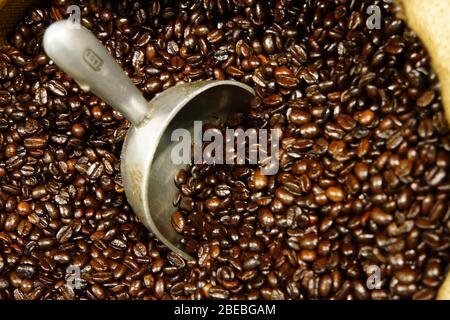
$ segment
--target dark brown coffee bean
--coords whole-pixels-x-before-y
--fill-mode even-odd
[[[31,192],[32,197],[35,199],[40,199],[46,196],[48,193],[47,189],[43,186],[38,186],[34,188],[33,188]]]
[[[36,273],[37,272],[37,268],[33,265],[29,264],[19,264],[16,268],[17,276],[23,279],[32,279]]]
[[[67,91],[64,86],[60,83],[54,80],[52,80],[48,82],[46,86],[49,91],[58,96],[59,96],[63,97],[67,95]]]
[[[376,207],[371,210],[370,215],[371,219],[377,224],[380,225],[386,225],[393,221],[393,217],[389,214],[383,211],[381,208]]]
[[[154,79],[148,79],[145,85],[144,89],[146,93],[151,94],[155,94],[161,91],[163,86],[163,82],[156,78],[152,78]]]
[[[29,215],[32,211],[31,207],[29,203],[24,201],[20,201],[17,205],[17,210],[19,214],[20,215],[25,217]]]
[[[171,264],[180,269],[185,267],[185,262],[181,257],[176,254],[172,252],[167,255],[167,257],[168,259]]]
[[[179,211],[175,211],[173,215],[172,216],[172,225],[175,230],[179,233],[182,233],[184,229],[185,223],[184,215]]]
[[[160,298],[164,295],[164,291],[165,287],[164,279],[160,278],[156,280],[155,287],[155,296],[159,298]]]
[[[270,33],[266,33],[263,38],[262,43],[265,50],[268,54],[272,54],[275,53],[276,49],[276,46],[274,36]]]
[[[289,191],[283,188],[277,188],[275,191],[275,196],[284,204],[289,205],[293,203],[295,198],[294,197]]]
[[[432,290],[428,288],[424,288],[418,291],[413,294],[412,299],[417,300],[433,300],[435,297],[436,293]]]
[[[432,103],[435,98],[435,94],[434,90],[430,90],[425,92],[417,99],[416,104],[418,107],[423,108],[427,107]]]
[[[28,149],[37,149],[44,148],[47,144],[47,137],[45,137],[41,136],[41,137],[36,136],[34,137],[26,138],[24,141],[24,146]]]
[[[344,192],[343,191],[340,187],[329,187],[326,191],[327,198],[332,201],[335,202],[339,202],[344,200],[345,196]]]
[[[336,119],[337,123],[345,130],[348,131],[352,130],[356,127],[356,123],[354,119],[351,116],[347,115],[339,115]]]
[[[223,39],[224,35],[222,31],[217,29],[208,33],[207,38],[207,39],[210,43],[215,44],[219,42]]]
[[[73,234],[73,231],[71,226],[63,226],[58,232],[56,235],[56,238],[59,243],[67,243],[71,238]]]
[[[425,178],[426,182],[431,186],[436,186],[441,183],[443,179],[447,176],[444,169],[441,169],[437,167],[434,167],[426,173]]]
[[[396,279],[398,279],[401,283],[406,284],[411,284],[415,282],[416,280],[417,274],[414,270],[408,269],[403,269],[401,270],[396,272],[395,275]]]
[[[83,138],[86,131],[84,126],[81,124],[74,124],[73,126],[72,124],[71,130],[72,134],[76,137],[81,139],[82,138]]]
[[[208,294],[207,292],[208,297],[212,298],[213,299],[221,299],[219,300],[227,299],[229,296],[229,291],[218,287],[212,287],[208,289]]]
[[[18,215],[14,213],[11,213],[7,215],[4,223],[4,230],[7,231],[15,231],[18,225],[19,225],[20,219],[19,215]]]
[[[104,300],[106,297],[106,293],[103,287],[99,284],[93,284],[91,288],[91,290],[95,297],[100,300]]]
[[[260,224],[265,227],[272,227],[275,221],[272,212],[266,208],[263,208],[259,210],[258,217]]]
[[[376,115],[375,114],[372,110],[368,109],[369,110],[362,111],[356,114],[356,119],[361,125],[368,126],[372,124],[375,119]]]
[[[300,127],[300,134],[304,137],[310,139],[315,137],[320,133],[320,129],[318,125],[314,123],[308,123],[310,124],[305,124]]]

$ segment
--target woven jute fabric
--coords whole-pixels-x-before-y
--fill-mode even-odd
[[[448,121],[450,124],[450,25],[449,21],[450,17],[450,0],[400,0],[403,6],[403,10],[409,27],[415,31],[422,41],[429,52],[434,69],[439,77],[442,94],[442,99]]]

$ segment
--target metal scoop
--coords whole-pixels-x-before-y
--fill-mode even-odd
[[[52,60],[78,83],[83,90],[90,90],[108,104],[121,113],[133,124],[128,131],[121,154],[121,172],[126,196],[133,209],[144,225],[158,238],[173,251],[187,259],[192,258],[179,247],[180,234],[176,233],[171,224],[171,214],[175,211],[171,201],[177,190],[173,180],[176,173],[183,165],[174,165],[171,160],[171,150],[177,142],[171,141],[171,134],[176,129],[183,128],[193,132],[194,121],[214,122],[232,112],[245,111],[254,92],[250,87],[235,81],[201,81],[179,84],[162,92],[148,103],[106,49],[90,31],[69,21],[60,21],[53,24],[46,30],[43,41],[45,51]]]

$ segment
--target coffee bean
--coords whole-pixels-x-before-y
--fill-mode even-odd
[[[4,153],[7,158],[9,158],[13,157],[17,155],[17,148],[16,144],[12,143],[8,143],[5,148]]]
[[[375,119],[375,113],[371,110],[364,110],[366,111],[362,111],[356,114],[356,119],[361,125],[368,126],[372,124]]]
[[[350,131],[356,127],[356,123],[354,119],[349,115],[339,115],[336,119],[337,123],[345,130],[348,131]],[[359,119],[361,119],[360,117]]]
[[[175,183],[179,186],[187,182],[188,176],[187,177],[187,173],[184,169],[180,169],[182,170],[179,170],[175,178]]]
[[[37,242],[38,245],[40,249],[46,251],[51,249],[55,247],[56,243],[56,239],[52,238],[50,238],[40,237]]]
[[[316,137],[319,134],[320,130],[319,126],[317,124],[309,123],[310,124],[305,124],[300,127],[299,131],[302,136],[309,139]]]
[[[428,288],[424,288],[418,291],[413,294],[412,299],[417,300],[433,300],[435,297],[435,292],[432,290]]]
[[[48,193],[47,188],[46,190],[45,186],[37,186],[32,189],[31,194],[34,199],[40,199],[46,196]]]
[[[208,289],[208,297],[212,298],[213,299],[219,299],[223,300],[224,299],[228,299],[229,295],[229,291],[222,289],[218,287],[212,287]]]
[[[34,137],[27,138],[24,140],[24,144],[25,148],[30,149],[37,149],[44,148],[47,144],[47,137],[40,137],[36,136]]]
[[[160,278],[156,280],[155,287],[155,296],[159,298],[160,298],[164,295],[164,291],[165,287],[164,279]]]
[[[243,262],[243,269],[246,270],[251,270],[257,268],[260,264],[260,262],[258,258],[256,257],[251,257]]]
[[[37,272],[37,268],[33,265],[29,264],[19,264],[16,268],[17,276],[23,279],[32,279],[36,273]]]
[[[423,108],[427,107],[432,103],[435,98],[435,92],[432,90],[430,90],[425,92],[417,99],[416,104],[418,107]]]
[[[207,38],[208,41],[213,44],[220,42],[223,38],[224,34],[223,33],[221,30],[216,29],[208,33]]]
[[[340,187],[329,187],[326,191],[327,198],[332,201],[335,202],[339,202],[344,200],[345,196],[344,192],[343,191]]]
[[[213,56],[215,60],[220,61],[226,61],[228,59],[229,55],[227,50],[218,50],[216,51],[215,51]]]
[[[56,235],[56,238],[59,243],[67,243],[71,238],[73,234],[73,231],[71,226],[63,226],[58,232]]]
[[[7,104],[11,101],[11,95],[8,91],[2,90],[0,92],[0,105],[3,106]]]
[[[431,186],[436,186],[441,183],[443,179],[445,179],[446,176],[448,176],[445,171],[445,170],[441,168],[434,167],[426,173],[425,178],[426,182]]]
[[[179,211],[175,211],[173,215],[172,214],[172,218],[171,222],[173,227],[178,233],[182,233],[184,229],[185,224],[185,220],[183,214]]]
[[[29,215],[32,211],[31,207],[28,202],[22,201],[20,201],[17,205],[17,210],[19,214],[20,215],[25,217]]]
[[[262,226],[267,227],[272,227],[275,221],[274,217],[270,210],[269,210],[266,208],[262,208],[259,210],[258,217],[259,221]]]
[[[262,190],[266,188],[268,184],[268,179],[266,175],[265,175],[260,171],[255,171],[251,179],[250,187],[253,189],[258,190]]]
[[[265,50],[268,54],[272,54],[275,53],[276,49],[275,40],[272,34],[270,33],[266,33],[263,38],[262,42]]]
[[[20,216],[14,213],[11,213],[7,215],[4,224],[4,230],[9,232],[11,231],[15,231],[15,230],[19,224],[20,220]]]
[[[91,288],[91,290],[93,294],[96,298],[100,300],[104,300],[106,297],[106,293],[104,289],[101,285],[97,284],[93,284]]]
[[[46,84],[46,88],[51,91],[51,92],[57,96],[59,96],[63,97],[67,95],[67,91],[62,84],[57,81],[53,80],[51,80]]]
[[[85,127],[81,124],[75,124],[71,126],[71,131],[74,136],[78,138],[83,138],[84,135],[86,130],[85,131]]]
[[[319,285],[319,293],[322,298],[326,298],[329,297],[332,287],[332,279],[330,275],[325,274],[320,278]]]
[[[401,283],[406,284],[411,284],[415,282],[416,280],[417,275],[415,271],[410,269],[403,269],[401,270],[396,272],[395,274],[395,278],[398,279]]]

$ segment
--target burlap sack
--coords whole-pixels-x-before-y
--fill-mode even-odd
[[[432,59],[433,66],[440,80],[441,85],[443,102],[447,117],[450,124],[450,22],[450,0],[398,0],[402,8],[399,14],[419,36],[427,48]],[[0,0],[0,48],[6,45],[5,39],[8,34],[13,31],[18,21],[24,14],[28,8],[45,0]],[[441,299],[450,300],[450,273],[449,273],[438,294],[437,299]]]
[[[402,11],[408,24],[419,36],[427,48],[432,59],[433,66],[440,80],[442,94],[442,98],[447,118],[450,124],[450,21],[450,0],[401,0],[403,7]],[[438,294],[437,299],[442,300],[450,300],[450,271],[446,279],[442,285]]]

